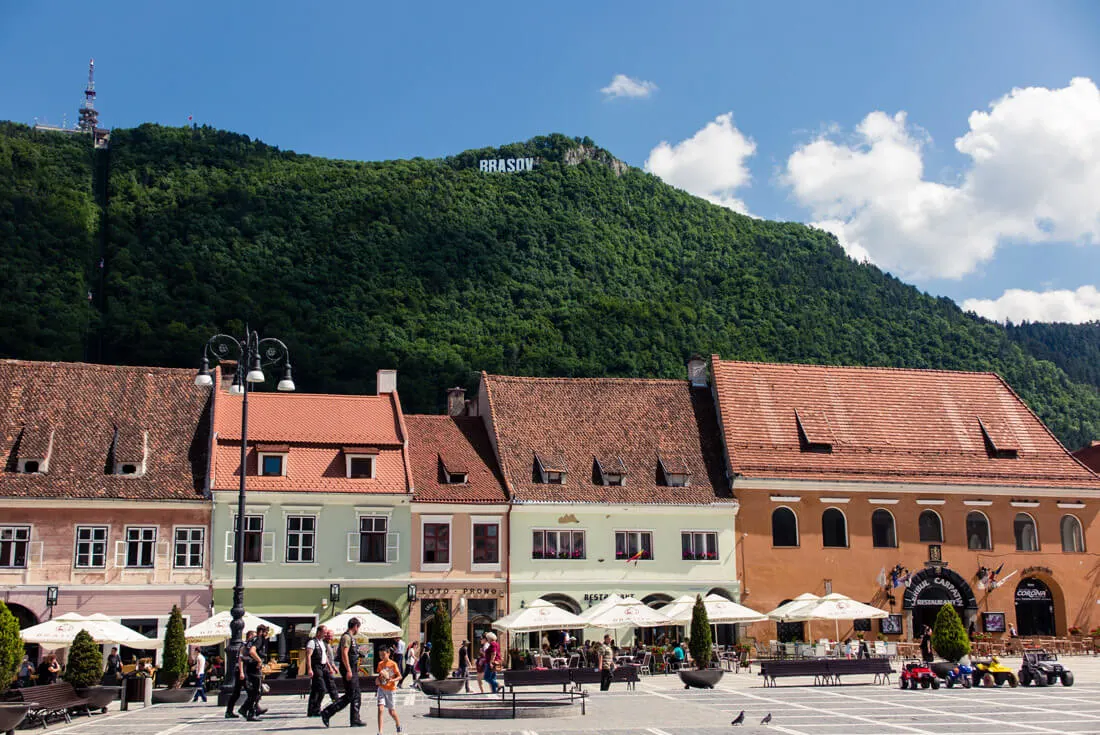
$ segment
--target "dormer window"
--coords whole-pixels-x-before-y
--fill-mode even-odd
[[[260,476],[273,477],[287,476],[287,459],[289,451],[289,445],[259,444],[256,446],[258,458],[258,468]]]
[[[468,479],[468,474],[464,472],[447,473],[447,484],[466,484]]]
[[[604,475],[604,484],[608,486],[625,486],[625,475],[618,473],[608,473]]]
[[[54,433],[50,427],[44,424],[28,423],[23,428],[20,434],[16,456],[16,468],[19,473],[32,474],[44,474],[48,472],[53,445]]]
[[[438,458],[440,478],[443,484],[466,484],[468,481],[468,469],[466,463],[459,460],[454,457],[446,457],[442,454],[438,454]]]
[[[594,483],[606,486],[625,486],[627,470],[625,463],[620,456],[612,454],[606,454],[601,456],[594,456]]]
[[[40,472],[40,468],[42,464],[42,460],[38,459],[20,459],[18,466],[18,470],[20,473],[31,474],[36,474]]]
[[[795,414],[801,451],[819,453],[831,453],[833,449],[833,438],[829,423],[823,411],[816,409],[796,409]]]
[[[567,469],[564,455],[560,452],[548,452],[543,454],[535,453],[535,470],[538,481],[547,484],[565,484],[567,473]]]
[[[658,453],[658,460],[659,468],[664,478],[666,486],[675,487],[690,487],[691,470],[685,459],[682,456]]]
[[[347,479],[374,479],[376,471],[377,452],[367,447],[344,447],[343,451],[345,459],[346,475]]]
[[[982,433],[988,456],[994,459],[1014,459],[1018,457],[1019,449],[1019,443],[1012,432],[1004,423],[986,418],[979,417],[978,420]]]
[[[127,424],[116,425],[110,456],[113,463],[113,475],[137,476],[144,474],[148,450],[148,433],[139,427]]]

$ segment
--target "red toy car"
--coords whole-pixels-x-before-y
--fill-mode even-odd
[[[925,688],[939,689],[940,685],[939,679],[931,669],[923,661],[913,660],[905,663],[900,673],[900,689],[909,689]]]

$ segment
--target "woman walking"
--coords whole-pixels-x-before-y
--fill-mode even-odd
[[[403,672],[398,686],[403,687],[404,681],[412,674],[414,677],[414,685],[415,683],[415,675],[414,670],[417,659],[417,655],[418,641],[413,641],[408,644],[406,651]]]
[[[500,656],[500,647],[497,641],[497,637],[495,633],[490,632],[485,634],[489,644],[485,654],[484,679],[490,686],[493,694],[497,693],[499,686],[497,682],[497,667],[501,665]]]
[[[484,632],[480,638],[479,655],[476,664],[476,676],[479,693],[484,693],[484,681],[486,657],[489,646],[489,642]]]

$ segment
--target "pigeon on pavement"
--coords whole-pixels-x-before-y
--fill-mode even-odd
[[[770,723],[772,719],[772,714],[769,712],[761,721],[761,725],[766,725]]]
[[[731,725],[735,726],[743,724],[745,717],[745,711],[742,710],[738,716],[731,722]]]

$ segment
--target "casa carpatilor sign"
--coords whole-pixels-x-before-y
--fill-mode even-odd
[[[538,164],[538,158],[528,157],[526,158],[515,158],[483,159],[479,160],[479,170],[482,172],[510,173],[534,170],[532,169]]]

